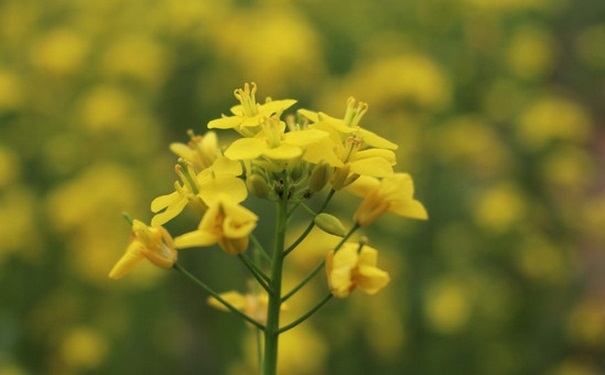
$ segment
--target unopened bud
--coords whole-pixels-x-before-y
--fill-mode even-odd
[[[248,190],[255,196],[259,198],[263,199],[267,198],[268,194],[269,194],[270,190],[269,186],[266,180],[261,176],[257,174],[252,174],[247,178],[246,183]]]
[[[321,213],[314,218],[315,224],[322,230],[326,233],[341,237],[345,237],[346,233],[344,226],[339,219],[332,215],[324,213]]]
[[[328,181],[329,177],[330,168],[328,163],[322,161],[314,167],[309,178],[309,191],[311,194],[321,191]]]
[[[334,190],[339,190],[346,186],[347,186],[347,179],[349,175],[350,169],[350,165],[346,163],[343,167],[337,168],[334,171],[331,176],[331,183]]]

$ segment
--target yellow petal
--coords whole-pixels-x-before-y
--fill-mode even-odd
[[[174,238],[174,243],[175,247],[180,249],[182,248],[199,247],[210,246],[216,244],[219,238],[213,233],[205,231],[200,230],[196,230],[182,235]]]
[[[277,100],[268,102],[260,106],[259,111],[260,115],[265,117],[269,117],[274,114],[279,114],[296,103],[298,101],[291,99],[284,99],[282,100]]]
[[[288,160],[297,158],[301,156],[303,152],[301,148],[297,146],[286,144],[282,144],[274,148],[268,148],[262,153],[269,158],[275,160]]]
[[[428,214],[425,208],[422,203],[416,200],[410,200],[403,202],[394,202],[389,206],[388,211],[397,215],[407,217],[424,220],[428,219]]]
[[[357,281],[357,288],[369,294],[374,294],[386,286],[390,282],[390,277],[388,273],[375,267],[370,266],[366,266],[360,265],[358,269],[359,274]]]
[[[317,143],[306,146],[304,152],[303,159],[309,162],[314,164],[318,164],[322,162],[322,161],[328,163],[332,167],[342,167],[343,163],[337,156],[334,151],[334,145],[331,140],[325,139]]]
[[[367,145],[378,148],[394,150],[398,149],[398,145],[384,138],[379,136],[372,132],[358,127],[357,131],[358,137],[362,139]]]
[[[298,113],[304,117],[308,119],[313,123],[315,123],[319,121],[318,113],[316,112],[304,109],[298,109],[297,112]]]
[[[376,188],[380,185],[380,180],[374,177],[366,176],[361,175],[356,181],[347,186],[347,189],[356,195],[363,197],[367,195],[370,191]]]
[[[365,245],[362,249],[359,254],[359,259],[358,263],[361,265],[368,266],[376,266],[377,262],[378,251],[375,249],[369,246]]]
[[[151,226],[154,227],[162,225],[179,215],[184,209],[188,202],[186,198],[179,195],[179,199],[172,202],[168,205],[164,211],[155,214],[151,221]],[[153,208],[157,208],[160,206],[156,206]]]
[[[247,197],[247,193],[248,193],[245,182],[239,178],[233,177],[219,177],[206,181],[200,185],[201,187],[199,195],[206,204],[210,206],[216,203],[221,195],[227,195],[230,200],[238,203],[244,201]]]
[[[269,148],[267,144],[263,139],[257,138],[241,138],[234,141],[227,149],[224,154],[228,158],[234,160],[247,160],[256,158]]]
[[[393,169],[390,163],[384,159],[380,157],[372,157],[363,159],[350,162],[350,172],[355,173],[361,175],[376,177],[384,177],[393,174]]]
[[[387,161],[391,165],[396,165],[396,156],[394,152],[386,149],[381,149],[373,148],[359,151],[355,154],[355,160],[366,159],[366,158],[377,157],[381,158]]]
[[[140,249],[143,245],[137,240],[131,242],[127,249],[125,253],[119,260],[109,273],[109,277],[113,279],[118,279],[122,277],[136,267],[140,261],[144,259],[144,256],[140,253]]]
[[[242,122],[243,118],[235,116],[231,116],[227,117],[224,117],[210,121],[206,126],[210,129],[231,129],[237,126]]]
[[[311,144],[316,143],[329,136],[328,133],[320,130],[312,129],[306,129],[308,130],[293,131],[286,133],[284,136],[283,142],[293,145],[304,147]]]
[[[151,211],[155,213],[182,199],[185,199],[179,194],[180,193],[176,191],[169,194],[160,196],[154,199],[151,203]]]
[[[171,151],[180,157],[186,160],[190,161],[195,159],[195,151],[191,149],[188,145],[181,143],[172,143],[169,147]]]

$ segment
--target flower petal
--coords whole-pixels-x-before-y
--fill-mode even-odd
[[[243,118],[238,116],[227,116],[229,117],[224,117],[210,121],[206,126],[210,129],[231,129],[239,125],[243,120]]]
[[[114,266],[110,272],[109,277],[113,279],[118,279],[122,277],[136,267],[140,261],[144,260],[144,256],[140,253],[140,248],[144,245],[140,242],[135,240],[131,242],[127,249],[125,253]]]
[[[393,174],[393,169],[390,163],[384,159],[380,157],[371,157],[359,160],[355,160],[350,163],[350,172],[355,173],[361,175],[376,177],[384,177]]]
[[[397,215],[407,217],[424,220],[428,219],[428,214],[425,208],[422,203],[416,200],[409,200],[404,202],[395,202],[391,204],[387,210],[388,211]]]
[[[199,230],[186,233],[173,239],[175,247],[179,249],[183,248],[198,247],[210,246],[215,244],[218,240],[217,236],[213,233],[207,231]]]
[[[369,266],[359,265],[358,272],[357,287],[361,290],[368,294],[374,294],[386,286],[390,282],[390,277],[388,273],[375,267]]]
[[[263,154],[269,158],[275,160],[288,160],[297,158],[301,156],[303,152],[301,148],[297,146],[286,144],[282,144],[274,148],[269,148],[263,151]]]
[[[234,160],[247,160],[256,158],[269,148],[267,144],[263,139],[257,138],[241,138],[234,141],[227,149],[224,154],[227,158]]]

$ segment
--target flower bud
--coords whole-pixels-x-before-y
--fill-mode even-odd
[[[344,226],[339,219],[332,215],[324,213],[319,213],[314,219],[315,224],[322,230],[326,233],[341,237],[345,237],[346,233]]]
[[[321,191],[328,181],[329,177],[330,168],[328,163],[322,161],[314,167],[309,178],[309,192],[312,194]]]
[[[264,199],[268,196],[270,189],[268,184],[266,180],[260,175],[256,174],[252,174],[247,178],[246,183],[248,190],[254,195],[259,198]]]

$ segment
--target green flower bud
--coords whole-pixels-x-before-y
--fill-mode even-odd
[[[339,219],[332,215],[324,213],[319,213],[314,219],[315,224],[322,230],[326,233],[341,237],[343,237],[347,234],[344,226]]]
[[[346,180],[349,175],[350,169],[350,164],[346,164],[342,167],[336,168],[332,174],[330,181],[334,190],[339,190],[346,186],[350,182]]]
[[[309,193],[313,194],[320,191],[325,186],[329,179],[330,167],[328,163],[322,161],[314,167],[309,178],[308,187],[309,185]]]
[[[247,178],[246,183],[248,189],[251,193],[257,197],[264,199],[268,197],[270,190],[269,186],[266,180],[260,175],[256,174],[252,174]]]

